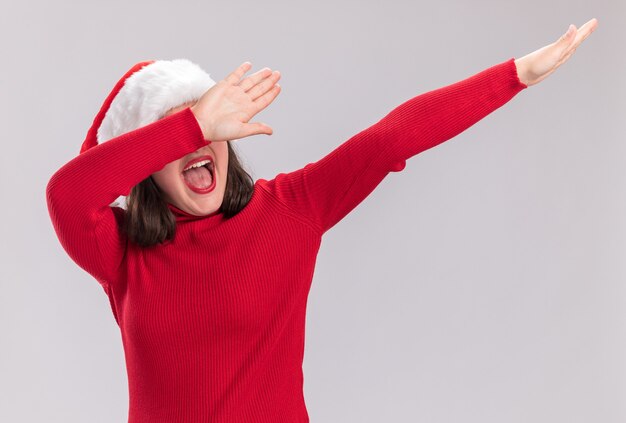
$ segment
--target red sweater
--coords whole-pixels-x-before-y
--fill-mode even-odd
[[[356,134],[322,158],[295,171],[277,174],[272,180],[257,179],[252,199],[240,213],[228,220],[220,213],[196,217],[169,205],[178,220],[175,240],[145,250],[127,241],[119,228],[126,211],[109,205],[121,195],[128,195],[132,187],[168,163],[207,145],[198,123],[189,108],[87,150],[61,167],[49,180],[46,192],[49,213],[60,243],[70,257],[101,284],[109,299],[123,341],[129,388],[129,423],[170,423],[174,422],[289,423],[310,421],[303,396],[303,363],[306,305],[322,235],[364,200],[389,173],[403,170],[406,160],[457,135],[510,100],[524,88],[512,58],[458,82],[408,99],[367,129]]]

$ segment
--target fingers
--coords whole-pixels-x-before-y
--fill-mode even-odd
[[[280,85],[277,82],[272,88],[258,98],[254,102],[257,106],[259,111],[263,109],[269,105],[276,97],[279,93],[281,89]]]
[[[579,46],[597,27],[598,21],[594,18],[587,22],[579,28],[573,44],[573,49]]]
[[[279,71],[271,71],[271,69],[266,67],[243,79],[244,74],[251,68],[251,62],[244,62],[234,71],[223,79],[229,84],[241,88],[248,96],[254,106],[248,110],[252,116],[267,107],[276,97],[280,93],[281,87],[277,82],[281,76]],[[264,134],[271,135],[273,132],[272,127],[259,122],[253,123],[244,123],[242,128],[244,133],[240,138],[256,134]]]
[[[256,103],[259,107],[264,108],[274,99],[280,90],[280,88],[276,88],[277,82],[281,76],[280,71],[271,71],[271,69],[266,67],[243,79],[241,79],[245,73],[251,68],[251,62],[245,62],[225,78],[227,82],[240,87],[250,96],[253,102],[270,92],[270,96],[261,101]],[[270,101],[266,103],[267,99]]]
[[[266,67],[245,78],[238,83],[239,86],[243,88],[244,92],[246,92],[261,81],[271,75],[272,73],[270,68]]]
[[[567,31],[559,38],[558,43],[559,44],[564,48],[571,44],[571,43],[574,39],[574,34],[576,34],[576,29],[575,25],[571,24],[570,24]]]
[[[561,36],[557,43],[561,45],[564,50],[564,54],[571,54],[571,50],[575,50],[595,29],[598,23],[597,19],[593,18],[587,22],[578,29],[576,29],[575,25],[571,24],[570,25],[567,32]]]
[[[247,62],[242,63],[237,69],[229,74],[225,79],[228,83],[235,85],[235,84],[239,83],[239,81],[243,76],[251,67],[252,66],[250,62],[246,61]]]
[[[248,93],[252,99],[254,101],[264,94],[269,90],[274,87],[277,82],[281,76],[279,71],[273,71],[271,74],[249,90]]]
[[[248,123],[246,128],[249,136],[250,135],[263,134],[272,135],[273,133],[273,129],[267,125],[263,123],[259,122],[255,122],[253,123]]]

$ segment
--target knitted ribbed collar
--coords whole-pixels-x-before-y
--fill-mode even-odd
[[[218,222],[223,220],[223,213],[219,210],[216,211],[207,215],[203,215],[199,216],[191,214],[177,207],[170,203],[167,203],[169,209],[171,210],[175,217],[177,222],[189,221],[193,221],[203,219],[207,219]]]

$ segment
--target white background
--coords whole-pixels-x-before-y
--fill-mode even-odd
[[[409,98],[465,78],[512,57],[518,58],[557,39],[571,22],[579,26],[595,16],[600,25],[562,68],[458,136],[409,160],[403,172],[391,173],[364,202],[324,237],[308,304],[305,363],[305,396],[311,422],[620,423],[626,421],[626,118],[625,2],[610,0],[579,2],[546,0],[508,1],[321,1],[309,2],[201,2],[197,1],[13,2],[0,16],[2,148],[1,162],[2,228],[0,247],[0,422],[123,422],[128,414],[127,380],[121,338],[104,291],[93,278],[72,262],[56,239],[46,208],[45,187],[52,173],[76,155],[94,117],[113,85],[135,62],[151,59],[190,58],[219,81],[247,59],[255,71],[265,66],[282,71],[280,96],[257,118],[273,127],[274,135],[239,139],[236,146],[254,178],[267,178],[317,160]]]

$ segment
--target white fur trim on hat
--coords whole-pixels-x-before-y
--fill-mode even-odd
[[[198,99],[210,88],[216,83],[210,76],[196,64],[186,59],[176,59],[172,60],[157,60],[134,73],[127,78],[122,87],[111,103],[97,131],[97,141],[101,143],[123,134],[157,121],[170,109]]]

